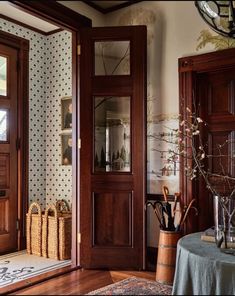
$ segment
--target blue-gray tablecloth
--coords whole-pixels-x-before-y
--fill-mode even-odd
[[[193,233],[185,236],[178,241],[175,275],[172,294],[175,295],[235,295],[235,256],[223,253],[216,247],[215,243],[205,242],[200,239],[202,233]]]

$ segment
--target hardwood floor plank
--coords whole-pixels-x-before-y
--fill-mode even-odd
[[[68,274],[46,281],[42,283],[29,288],[24,289],[14,293],[14,295],[80,295],[85,294],[91,291],[113,283],[109,271],[85,270],[78,270]]]
[[[48,280],[44,282],[25,289],[19,291],[14,293],[14,295],[82,295],[86,294],[91,291],[122,280],[134,276],[139,277],[151,280],[155,280],[155,272],[133,271],[115,271],[93,270],[86,270],[80,269],[58,277]]]
[[[113,282],[116,282],[124,279],[129,278],[133,276],[141,278],[144,278],[150,280],[155,280],[155,272],[137,271],[110,271],[110,272]]]

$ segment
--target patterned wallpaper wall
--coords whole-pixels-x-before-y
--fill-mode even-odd
[[[71,33],[65,31],[51,35],[45,36],[0,18],[0,30],[30,40],[29,65],[29,202],[36,201],[44,207],[49,203],[58,198],[66,198],[70,203],[72,190],[71,173],[71,166],[61,166],[61,155],[60,130],[61,126],[60,113],[60,99],[64,96],[71,95]]]
[[[46,119],[47,117],[46,126],[46,191],[47,203],[53,202],[57,199],[66,199],[71,204],[72,188],[72,171],[71,166],[61,164],[62,157],[61,154],[61,141],[60,137],[61,129],[61,98],[67,96],[71,96],[72,92],[72,36],[70,32],[64,31],[59,33],[54,34],[47,37],[46,54],[47,52],[46,75]]]

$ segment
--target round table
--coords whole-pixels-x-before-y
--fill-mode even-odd
[[[191,234],[185,236],[178,241],[177,248],[176,267],[172,295],[235,295],[235,256],[223,253],[216,247],[215,243],[207,242],[201,240],[201,236],[202,232]]]

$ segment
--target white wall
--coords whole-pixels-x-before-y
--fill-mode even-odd
[[[106,26],[123,25],[147,25],[148,31],[148,80],[151,85],[150,90],[157,98],[157,104],[154,115],[165,114],[178,113],[178,58],[185,56],[197,54],[196,49],[197,43],[197,39],[200,35],[200,31],[208,27],[201,18],[198,13],[193,1],[144,1],[117,11],[107,15],[105,21]]]

